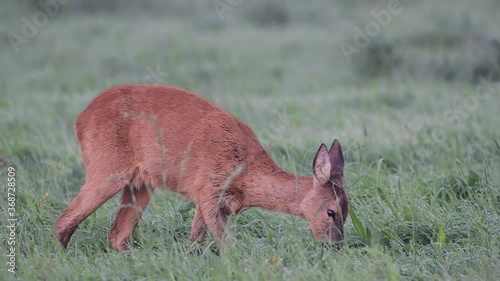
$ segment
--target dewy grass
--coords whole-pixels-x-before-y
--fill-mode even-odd
[[[359,280],[500,280],[500,144],[499,85],[488,81],[489,89],[469,79],[474,67],[463,68],[464,62],[474,62],[473,41],[488,45],[482,38],[500,39],[499,27],[485,19],[500,18],[499,10],[492,1],[484,0],[478,2],[441,0],[433,3],[402,1],[405,9],[382,31],[384,42],[395,43],[394,55],[401,56],[401,62],[420,62],[413,65],[391,64],[391,71],[369,78],[358,76],[346,62],[337,46],[338,42],[354,36],[352,31],[356,24],[371,21],[370,10],[376,8],[371,1],[341,1],[335,4],[325,1],[310,7],[287,0],[287,23],[270,26],[258,25],[250,18],[259,5],[244,1],[220,22],[211,3],[191,9],[176,4],[176,13],[169,11],[169,16],[157,15],[169,7],[153,6],[156,16],[150,17],[148,6],[134,12],[134,16],[118,16],[105,9],[96,14],[87,3],[85,12],[68,5],[14,55],[8,40],[0,40],[0,187],[0,225],[5,226],[7,217],[7,168],[16,168],[16,209],[18,218],[16,232],[16,274],[7,271],[8,233],[3,227],[0,233],[0,280]],[[231,248],[219,251],[211,237],[195,248],[187,244],[195,205],[168,191],[156,192],[131,240],[135,242],[127,254],[114,253],[107,240],[107,232],[120,205],[117,197],[99,209],[79,227],[66,251],[61,248],[54,235],[54,222],[84,182],[83,167],[73,127],[76,117],[96,94],[109,86],[124,82],[139,82],[158,65],[161,71],[169,74],[162,82],[191,90],[211,100],[249,124],[278,163],[289,170],[309,173],[318,141],[331,142],[332,134],[342,142],[345,159],[345,184],[352,210],[345,226],[346,244],[337,252],[323,248],[315,242],[306,222],[299,218],[253,209],[229,220],[228,231],[233,238]],[[0,19],[2,31],[21,32],[23,16],[31,19],[36,9],[8,7],[15,4],[1,3],[0,11],[14,11]],[[462,47],[456,56],[456,45],[443,44],[430,48],[412,41],[430,34],[446,35],[449,31]],[[437,26],[449,16],[457,21],[465,12],[471,21],[474,36],[457,37],[459,26]],[[444,72],[457,74],[448,81],[439,75]],[[431,15],[444,19],[424,20]]]

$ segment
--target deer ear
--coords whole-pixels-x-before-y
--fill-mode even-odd
[[[321,144],[321,145],[317,152],[313,162],[313,172],[315,177],[321,185],[325,183],[329,180],[330,176],[331,168],[332,166],[330,162],[330,158],[328,152],[328,150],[325,144]]]
[[[344,160],[340,143],[337,139],[335,139],[332,144],[330,148],[328,153],[329,155],[329,159],[331,163],[331,168],[330,175],[332,179],[340,177],[343,177]]]

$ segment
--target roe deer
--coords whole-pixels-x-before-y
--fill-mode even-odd
[[[189,242],[203,242],[207,228],[219,245],[223,239],[227,217],[250,207],[259,207],[269,210],[296,215],[306,219],[316,239],[323,242],[335,242],[343,239],[343,226],[349,212],[348,201],[343,185],[343,172],[344,162],[340,142],[335,139],[329,149],[321,143],[313,162],[313,176],[297,176],[281,169],[264,149],[251,129],[235,117],[208,101],[185,90],[169,86],[148,84],[142,85],[131,84],[112,87],[99,94],[77,118],[75,129],[80,145],[86,176],[84,185],[64,213],[57,219],[55,228],[57,238],[65,248],[80,223],[118,192],[123,192],[119,211],[108,235],[113,248],[120,252],[128,250],[128,241],[155,189],[166,188],[181,195],[196,204]]]

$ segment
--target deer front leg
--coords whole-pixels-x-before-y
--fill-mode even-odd
[[[207,228],[207,225],[204,220],[203,217],[200,204],[197,204],[195,211],[194,218],[193,218],[191,234],[189,240],[190,244],[195,242],[200,243],[204,241],[205,236]]]
[[[223,210],[218,203],[218,198],[215,198],[215,200],[204,201],[201,205],[201,211],[203,218],[204,222],[205,222],[208,229],[220,247],[223,246],[223,241],[225,237],[225,228],[227,221],[227,214]]]

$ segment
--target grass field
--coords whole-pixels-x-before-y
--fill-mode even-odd
[[[1,253],[0,280],[436,280],[500,280],[500,50],[500,2],[491,0],[467,1],[440,0],[431,2],[403,0],[386,24],[372,30],[366,45],[356,43],[357,28],[366,33],[365,27],[375,20],[370,11],[380,14],[388,10],[389,1],[229,1],[69,1],[49,15],[35,3],[30,5],[11,0],[0,3],[0,169]],[[73,126],[76,118],[96,94],[108,87],[122,83],[166,83],[191,90],[221,106],[250,126],[279,165],[298,174],[311,174],[312,159],[320,143],[341,140],[346,161],[346,188],[351,204],[351,215],[346,223],[346,246],[334,252],[317,245],[305,221],[300,218],[254,209],[230,220],[228,230],[237,240],[221,254],[210,237],[196,249],[187,244],[195,205],[167,191],[156,193],[134,234],[132,250],[126,254],[114,253],[106,237],[119,205],[118,196],[109,201],[81,225],[64,251],[54,237],[54,221],[72,200],[85,180]],[[16,188],[15,273],[8,272],[9,235],[7,178],[9,166],[15,168]],[[340,46],[356,47],[358,52],[346,57]],[[31,31],[26,21],[33,23],[38,12],[38,27]]]

